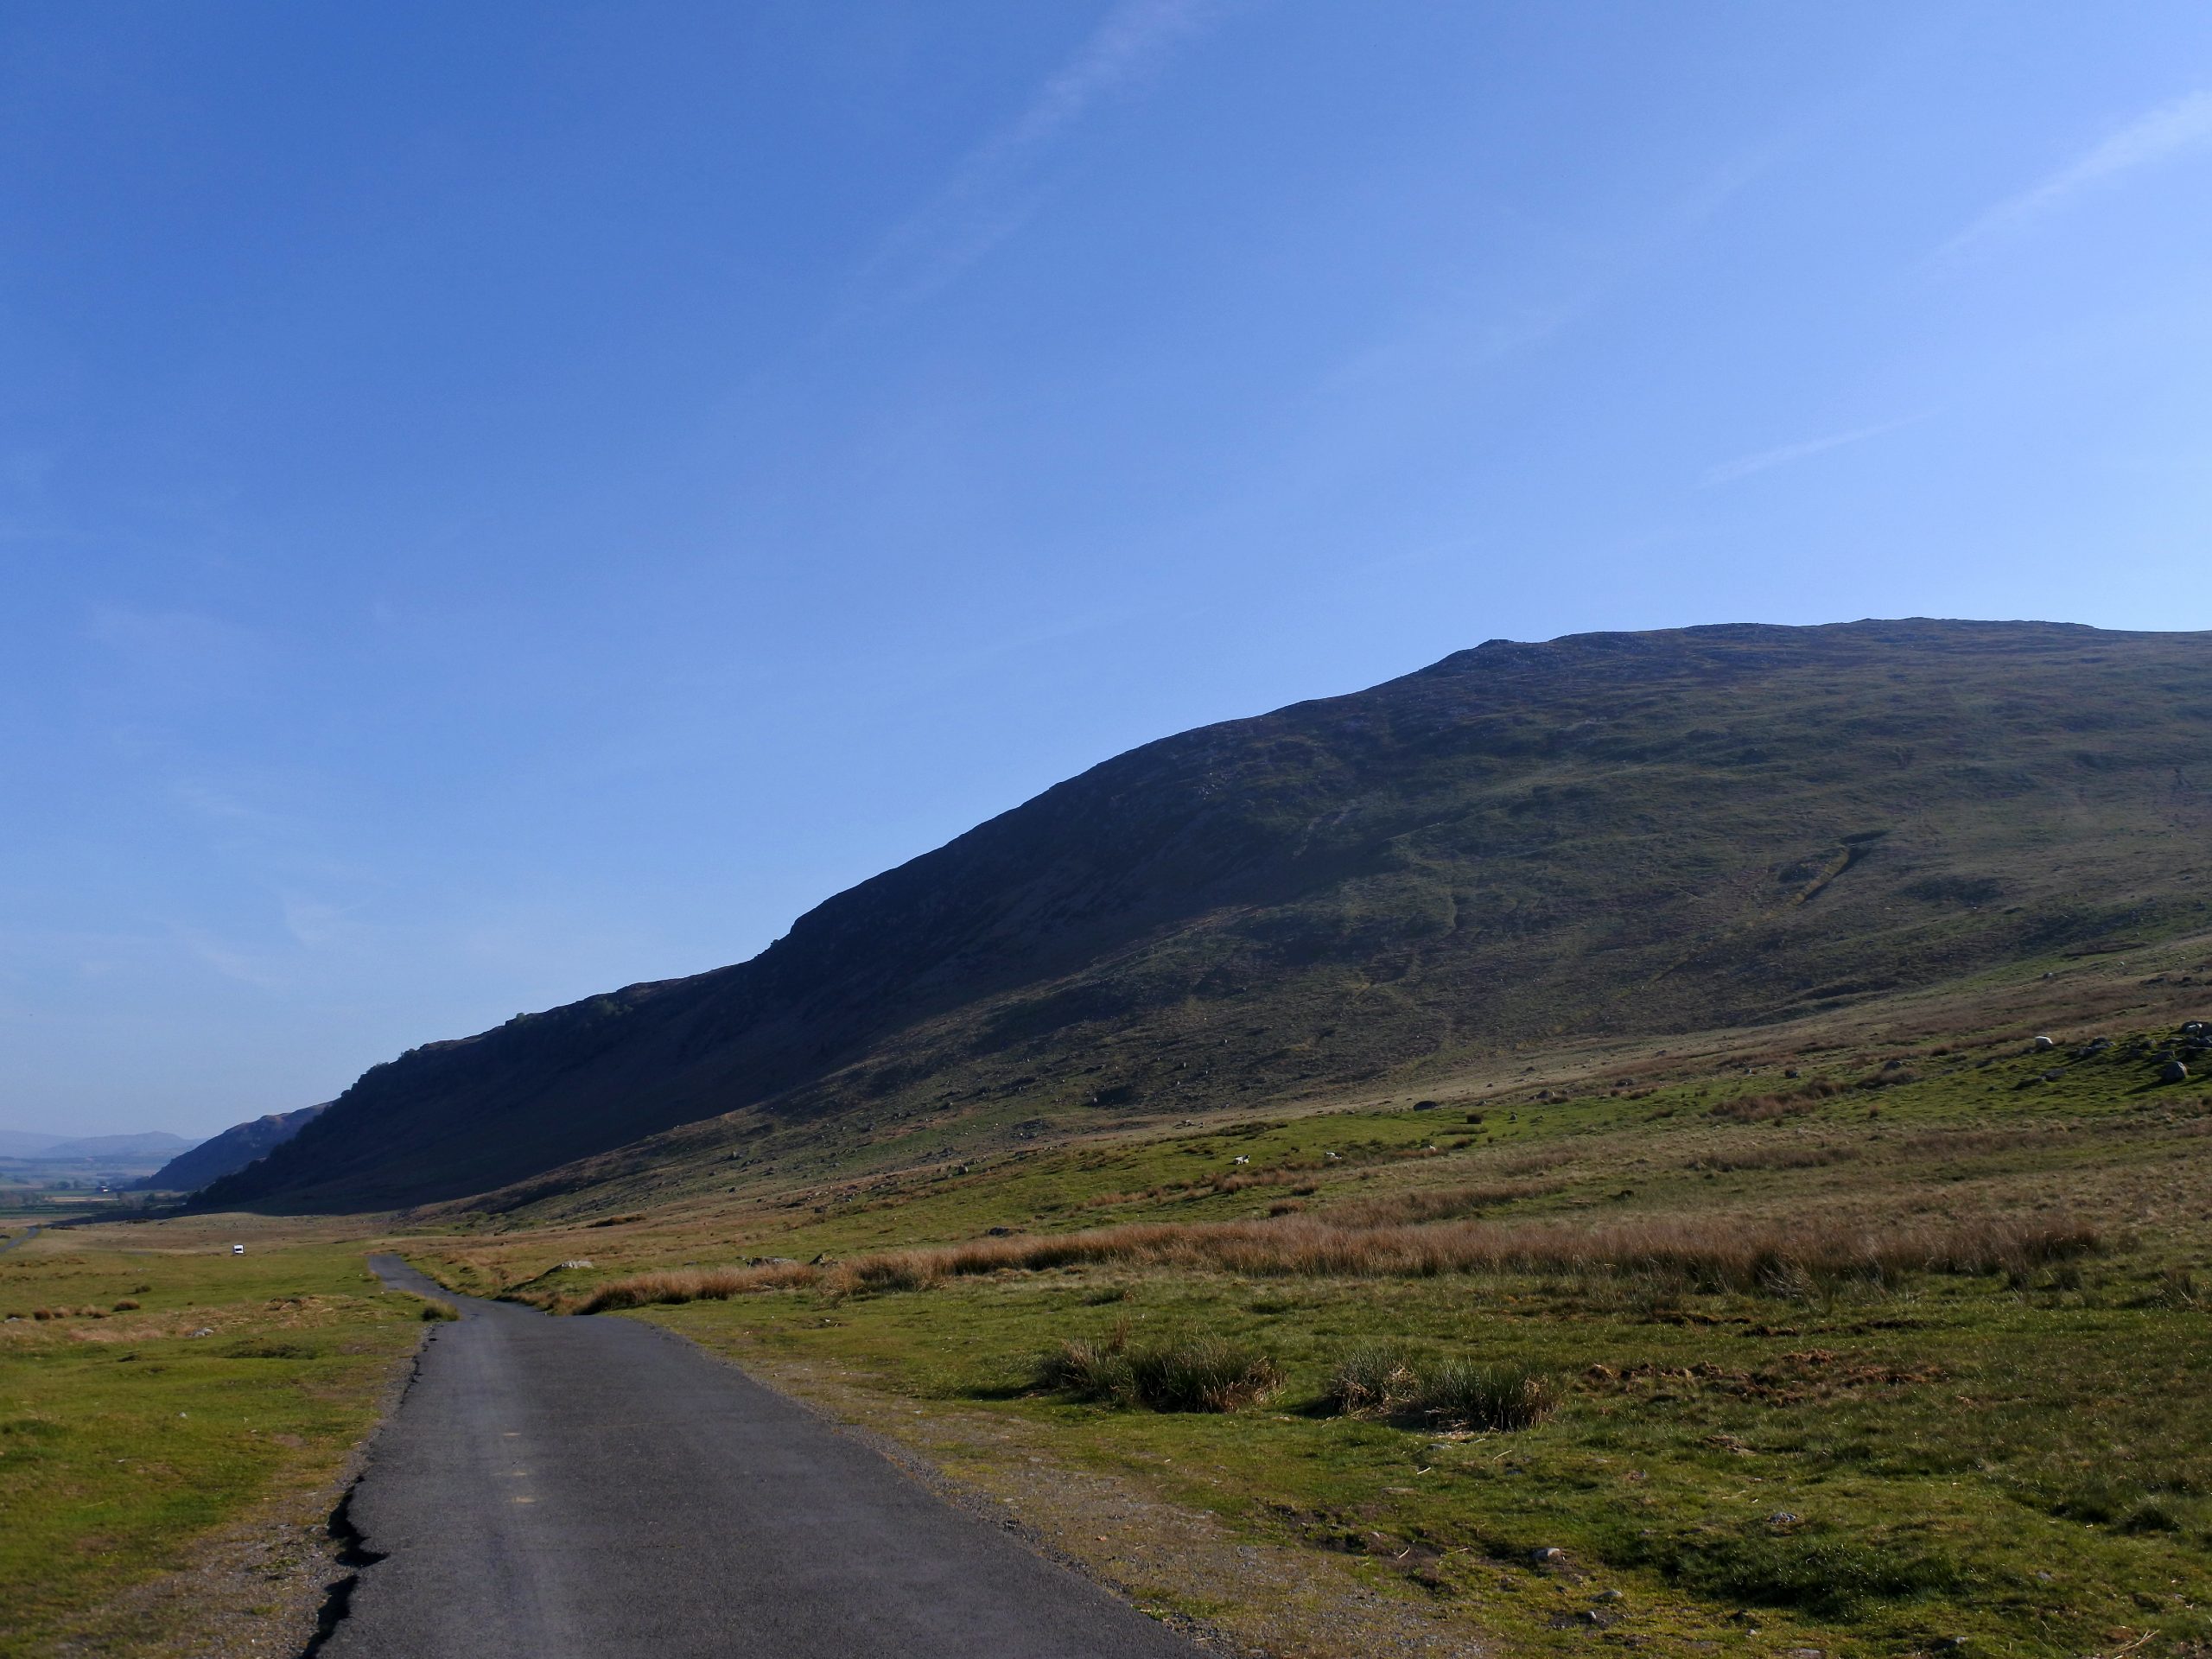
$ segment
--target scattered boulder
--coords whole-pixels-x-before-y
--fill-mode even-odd
[[[2038,1035],[2033,1040],[2032,1047],[2038,1052],[2048,1051],[2056,1048],[2056,1039],[2048,1035]]]
[[[2162,1068],[2159,1074],[2161,1081],[2167,1084],[2175,1084],[2186,1081],[2190,1075],[2187,1065],[2177,1058],[2168,1062]]]

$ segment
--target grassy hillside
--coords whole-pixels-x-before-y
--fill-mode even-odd
[[[1580,1653],[1595,1638],[1671,1653],[1713,1648],[1891,1659],[1962,1649],[2029,1656],[2212,1652],[2212,1398],[2192,1382],[2210,1357],[2212,932],[2150,947],[1708,1038],[1629,1040],[1435,1077],[1427,1093],[1010,1149],[957,1166],[813,1185],[700,1191],[568,1227],[509,1214],[411,1247],[450,1282],[586,1315],[655,1319],[927,1457],[1141,1605],[1213,1623],[1231,1648],[1316,1658],[1376,1651]]]
[[[1873,997],[2201,927],[2212,804],[2212,643],[2203,636],[2116,634],[2059,625],[1901,621],[1799,629],[1744,626],[1481,646],[1373,690],[1179,735],[1123,755],[815,910],[753,962],[686,980],[632,987],[379,1065],[292,1141],[204,1195],[210,1206],[362,1210],[502,1191],[502,1205],[532,1205],[583,1184],[647,1180],[671,1162],[754,1173],[805,1156],[825,1122],[887,1165],[925,1159],[982,1126],[1019,1138],[1293,1097],[1362,1081],[1395,1087],[1520,1046],[1789,1020]]]

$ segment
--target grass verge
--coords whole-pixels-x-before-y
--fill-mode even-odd
[[[218,1577],[200,1597],[163,1598],[156,1611],[119,1630],[101,1611],[133,1586],[192,1564],[197,1541],[285,1495],[309,1495],[330,1482],[374,1421],[377,1405],[420,1337],[416,1301],[379,1293],[356,1247],[335,1243],[256,1244],[242,1257],[202,1224],[111,1227],[45,1235],[0,1259],[0,1656],[30,1656],[99,1630],[99,1651],[154,1651],[179,1629],[221,1613],[278,1624],[280,1597],[266,1586],[250,1593]],[[270,1629],[270,1651],[287,1646],[293,1631]]]

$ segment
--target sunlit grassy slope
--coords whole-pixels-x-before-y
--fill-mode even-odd
[[[691,979],[626,988],[379,1066],[290,1143],[207,1195],[210,1205],[359,1209],[500,1192],[506,1205],[709,1160],[746,1167],[833,1117],[832,1139],[906,1140],[908,1157],[986,1122],[1035,1135],[1328,1091],[1350,1083],[1404,1084],[1521,1046],[1783,1021],[1887,994],[2203,926],[2212,725],[2212,652],[2203,636],[2118,634],[2054,625],[1887,621],[1808,629],[1741,626],[1485,645],[1374,690],[1187,734],[1130,753],[821,906],[753,962]]]
[[[483,1216],[417,1250],[454,1283],[575,1310],[632,1306],[893,1434],[989,1447],[965,1466],[1044,1535],[1151,1606],[1200,1612],[1268,1652],[1375,1651],[1302,1627],[1267,1573],[1198,1580],[1160,1561],[1090,1489],[1020,1471],[1066,1469],[1215,1514],[1237,1540],[1292,1550],[1339,1609],[1378,1594],[1432,1624],[1519,1653],[1579,1650],[1599,1636],[1662,1651],[1818,1649],[1832,1655],[2017,1654],[2197,1653],[2212,1637],[2212,1091],[2191,1020],[2212,1018],[2212,940],[2202,937],[1790,1026],[1534,1058],[1535,1071],[1448,1074],[1429,1091],[1057,1145],[1008,1145],[947,1167],[684,1192],[588,1225]],[[1150,1409],[1146,1392],[1080,1388],[1068,1353],[1160,1355],[1195,1342],[1232,1351],[1276,1388],[1225,1412]],[[1541,1378],[1544,1411],[1528,1427],[1468,1422],[1408,1398],[1348,1411],[1342,1375],[1380,1351],[1427,1378],[1474,1366]]]

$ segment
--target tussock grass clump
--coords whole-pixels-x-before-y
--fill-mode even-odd
[[[1428,1360],[1393,1342],[1363,1344],[1345,1352],[1332,1369],[1322,1395],[1322,1408],[1332,1414],[1387,1417],[1438,1427],[1498,1431],[1522,1430],[1543,1420],[1556,1408],[1559,1387],[1550,1373],[1522,1364],[1484,1364],[1464,1355]]]
[[[1410,1408],[1440,1426],[1493,1431],[1527,1429],[1550,1414],[1557,1405],[1557,1387],[1548,1374],[1520,1364],[1483,1365],[1465,1357],[1446,1357],[1421,1377]]]
[[[1120,1398],[1134,1394],[1134,1376],[1120,1338],[1100,1340],[1065,1338],[1039,1359],[1033,1382],[1039,1391],[1065,1394],[1085,1401]]]
[[[1281,1370],[1273,1357],[1253,1346],[1223,1337],[1203,1335],[1171,1337],[1131,1348],[1123,1332],[1119,1332],[1103,1340],[1065,1339],[1039,1361],[1034,1384],[1041,1391],[1068,1394],[1078,1399],[1139,1405],[1160,1412],[1229,1412],[1253,1404],[1279,1390],[1282,1382]]]
[[[1325,1408],[1333,1414],[1352,1415],[1392,1412],[1407,1407],[1421,1389],[1416,1357],[1400,1344],[1372,1343],[1355,1347],[1341,1356],[1331,1372],[1321,1399]]]
[[[438,1299],[426,1297],[423,1299],[418,1318],[424,1322],[441,1322],[459,1320],[460,1313],[452,1304]]]
[[[2206,1297],[2193,1272],[2186,1266],[2170,1266],[2162,1271],[2152,1295],[2154,1304],[2178,1310],[2194,1310],[2205,1305]]]
[[[1227,1412],[1263,1400],[1281,1387],[1282,1374],[1274,1357],[1250,1345],[1222,1337],[1200,1335],[1134,1351],[1129,1358],[1137,1400],[1154,1410]]]

